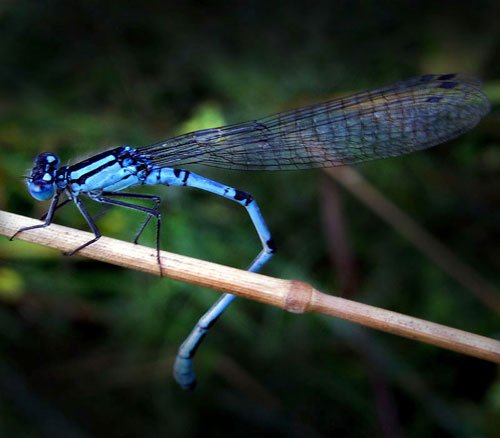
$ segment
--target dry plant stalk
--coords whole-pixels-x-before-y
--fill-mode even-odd
[[[326,294],[301,281],[278,279],[163,251],[160,253],[164,276],[273,305],[294,313],[315,312],[337,317],[369,327],[494,362],[500,363],[500,342],[496,340],[387,310]],[[85,257],[153,274],[160,275],[155,249],[113,239],[102,237],[99,241],[81,250],[78,254]],[[21,233],[17,238],[67,252],[92,238],[90,233],[54,224],[48,227],[36,229]],[[41,223],[36,220],[6,212],[0,210],[0,234],[10,237],[20,228]]]
[[[491,310],[500,314],[500,308],[499,291],[470,266],[461,261],[454,253],[435,238],[373,186],[356,170],[348,166],[324,169],[326,174],[339,183],[353,195],[407,239],[427,257],[465,288],[472,292],[477,298]]]

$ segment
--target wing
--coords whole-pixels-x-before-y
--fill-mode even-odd
[[[187,133],[137,150],[159,167],[166,166],[170,167],[197,163],[229,169],[250,170],[276,170],[303,169],[335,166],[400,155],[430,147],[454,138],[474,127],[489,110],[490,105],[477,79],[461,74],[442,74],[416,77],[380,88],[281,113],[253,121]]]

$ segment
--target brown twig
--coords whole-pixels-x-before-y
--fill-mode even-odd
[[[325,172],[339,183],[404,236],[423,253],[432,260],[460,284],[469,290],[490,309],[500,314],[500,292],[470,266],[462,262],[456,255],[413,220],[410,216],[405,213],[378,191],[363,178],[360,173],[351,167],[342,167],[325,169]]]
[[[500,342],[492,339],[401,314],[322,293],[306,283],[295,280],[284,280],[270,277],[162,251],[160,255],[164,276],[225,292],[273,305],[294,313],[315,312],[337,317],[366,326],[494,362],[500,363]],[[160,274],[154,249],[132,244],[103,236],[99,241],[80,251],[80,255],[109,263],[158,275]],[[17,238],[58,249],[67,252],[87,241],[93,236],[89,233],[53,224],[48,227],[32,230],[19,234]],[[10,237],[20,228],[41,223],[36,220],[6,212],[0,211],[0,234]]]
[[[325,242],[338,283],[338,291],[339,295],[345,298],[353,298],[358,291],[359,282],[357,270],[350,243],[348,222],[346,221],[339,186],[327,175],[321,178],[320,191],[322,199],[321,204],[321,208],[325,238]]]

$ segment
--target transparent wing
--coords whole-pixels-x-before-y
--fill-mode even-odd
[[[489,110],[490,106],[478,80],[462,74],[442,74],[416,77],[380,88],[281,113],[253,121],[217,128],[197,131],[179,136],[149,146],[141,147],[138,151],[158,166],[177,166],[196,163],[229,169],[252,170],[272,170],[303,169],[335,166],[400,155],[430,147],[454,138],[475,126]]]

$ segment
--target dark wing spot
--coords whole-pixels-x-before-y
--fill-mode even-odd
[[[444,74],[440,76],[436,79],[441,80],[447,80],[452,79],[457,75],[455,74]]]
[[[455,88],[458,84],[458,82],[446,81],[444,82],[442,82],[439,86],[439,88],[447,89],[451,89]]]

